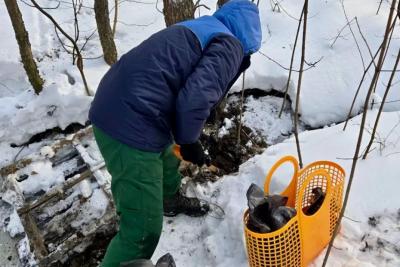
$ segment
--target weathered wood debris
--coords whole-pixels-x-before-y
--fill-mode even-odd
[[[116,232],[117,224],[110,188],[110,176],[106,170],[105,165],[94,140],[91,126],[47,146],[43,147],[40,151],[0,169],[0,194],[3,205],[7,204],[10,208],[9,217],[5,216],[3,223],[8,229],[12,229],[11,234],[16,241],[20,261],[22,266],[60,266],[71,265],[72,259],[88,252],[92,245],[98,241],[99,237],[111,237]]]

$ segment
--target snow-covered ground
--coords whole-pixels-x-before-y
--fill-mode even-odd
[[[374,145],[375,150],[371,152],[367,160],[360,161],[355,176],[348,206],[339,236],[336,241],[328,266],[400,266],[400,230],[400,199],[397,194],[399,183],[398,177],[400,170],[400,112],[384,113],[378,132],[379,136]],[[221,181],[205,186],[192,187],[196,195],[220,205],[227,213],[223,221],[209,216],[202,220],[180,216],[172,220],[166,220],[162,237],[154,258],[169,252],[177,259],[177,266],[216,266],[221,267],[246,266],[247,262],[244,242],[242,217],[247,205],[246,192],[252,182],[263,187],[265,176],[274,163],[284,155],[296,155],[295,138],[290,138],[282,143],[269,147],[262,155],[258,155],[242,165],[238,174],[225,176]],[[304,132],[300,135],[302,151],[305,165],[317,160],[329,160],[340,164],[349,175],[361,117],[359,116],[351,121],[347,130],[342,132],[343,124],[312,131]],[[272,181],[272,191],[279,192],[286,186],[292,175],[292,167],[285,164]],[[367,125],[372,126],[377,112],[373,110],[368,117]],[[370,217],[375,217],[379,221],[375,227],[368,223]],[[321,266],[322,256],[315,260],[314,266]],[[362,148],[366,145],[369,135],[366,130]]]
[[[64,128],[72,122],[84,123],[87,119],[87,113],[92,98],[85,95],[79,72],[71,63],[71,56],[64,51],[58,41],[51,23],[36,10],[19,1],[20,6],[40,72],[46,81],[44,90],[40,96],[35,96],[19,60],[19,52],[4,3],[0,2],[0,35],[2,39],[0,50],[0,168],[41,148],[45,143],[37,143],[21,149],[10,147],[11,143],[21,144],[27,141],[32,135],[57,126]],[[366,161],[359,161],[352,193],[342,229],[331,258],[330,266],[400,266],[400,251],[399,216],[400,200],[397,196],[400,153],[400,93],[399,82],[395,84],[388,98],[387,111],[383,115],[375,148]],[[226,215],[224,220],[207,217],[203,219],[194,219],[181,216],[165,221],[163,234],[154,258],[169,251],[176,259],[178,266],[247,266],[243,238],[242,214],[246,206],[245,191],[252,182],[262,185],[265,174],[275,161],[286,154],[295,154],[294,138],[290,138],[282,143],[270,147],[261,155],[254,157],[241,166],[239,173],[226,176],[218,183],[195,187],[196,194],[219,204],[224,208]],[[301,97],[301,119],[304,124],[313,127],[322,127],[343,121],[347,113],[353,96],[363,72],[363,64],[368,65],[371,57],[355,24],[351,24],[362,54],[361,58],[357,47],[348,28],[344,29],[334,44],[335,37],[346,23],[340,0],[319,0],[310,2],[306,57],[308,63],[319,62],[304,73]],[[283,90],[287,79],[288,71],[264,56],[265,54],[285,67],[289,66],[297,24],[302,5],[299,0],[280,0],[280,10],[271,6],[272,1],[260,1],[260,9],[263,32],[263,44],[260,52],[252,56],[252,64],[246,75],[246,87],[253,88]],[[115,42],[120,56],[155,32],[165,27],[163,16],[158,10],[162,10],[162,1],[121,1]],[[342,125],[302,133],[300,137],[305,164],[322,158],[338,162],[349,172],[356,141],[360,117],[355,117],[346,132],[341,131]],[[380,1],[372,0],[344,0],[344,4],[349,20],[357,16],[361,29],[374,53],[379,46],[383,35],[389,3],[384,0],[378,16],[376,12]],[[265,137],[273,139],[291,131],[290,118],[286,117],[279,121],[269,113],[275,113],[279,105],[271,96],[258,99],[249,99],[246,104],[249,108],[244,115],[244,124],[262,132]],[[108,68],[102,58],[98,37],[96,33],[83,51],[85,70],[91,90],[95,91],[101,78]],[[79,17],[82,36],[88,36],[96,29],[92,1],[85,1]],[[69,33],[73,33],[72,10],[68,1],[62,1],[59,9],[47,9]],[[384,69],[390,68],[394,61],[400,32],[396,30]],[[201,1],[212,9],[200,8],[196,15],[210,14],[215,8],[215,1]],[[389,74],[384,72],[376,93],[381,96]],[[294,72],[288,95],[294,100],[297,77]],[[355,114],[360,110],[366,90],[365,85],[356,103]],[[58,1],[44,0],[38,2],[48,8],[57,5]],[[379,224],[374,228],[368,224],[368,217],[378,218]],[[368,116],[369,127],[373,126],[376,110]],[[282,189],[285,174],[273,183]],[[240,79],[232,91],[238,91],[241,87]],[[297,69],[300,48],[296,55]],[[366,85],[372,76],[370,72],[366,80]],[[320,264],[321,259],[317,259],[316,266]],[[112,8],[114,1],[109,1]]]

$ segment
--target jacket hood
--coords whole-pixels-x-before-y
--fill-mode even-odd
[[[261,43],[262,35],[258,8],[255,4],[247,0],[231,0],[225,4],[218,10],[212,15],[223,23],[242,44],[243,45],[244,53],[247,55],[251,54],[259,50]]]

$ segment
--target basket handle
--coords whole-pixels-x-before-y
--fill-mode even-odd
[[[266,177],[264,186],[264,190],[265,194],[268,194],[269,192],[270,183],[272,179],[272,177],[276,170],[283,164],[287,162],[293,163],[294,171],[291,181],[287,187],[283,192],[287,191],[287,190],[290,186],[292,183],[296,182],[297,176],[298,176],[299,166],[297,159],[295,157],[288,155],[289,156],[285,156],[276,162],[269,171]]]
[[[321,210],[327,205],[329,205],[331,194],[332,187],[331,176],[326,170],[321,169],[312,172],[309,174],[303,183],[299,191],[298,198],[296,201],[296,210],[300,211],[302,216],[308,216],[303,212],[302,207],[303,199],[305,195],[307,187],[314,178],[316,176],[322,176],[326,179],[326,184],[325,197],[321,206],[317,212],[314,215],[318,213]]]

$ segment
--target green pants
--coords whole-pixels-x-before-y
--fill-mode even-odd
[[[172,152],[172,146],[161,153],[154,153],[141,151],[128,146],[110,137],[98,128],[93,127],[94,135],[100,150],[105,160],[106,166],[109,172],[112,176],[111,186],[113,197],[120,220],[119,225],[119,231],[109,244],[107,251],[102,263],[101,267],[117,267],[122,262],[128,261],[141,258],[150,259],[158,243],[162,228],[163,212],[163,198],[171,197],[178,191],[181,181],[181,177],[178,171],[179,161]]]

